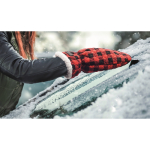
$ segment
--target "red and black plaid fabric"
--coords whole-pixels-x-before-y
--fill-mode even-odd
[[[73,71],[72,69],[72,78],[78,75],[81,71],[81,61],[80,57],[77,53],[69,51],[65,51],[67,52],[63,52],[69,59],[71,63]]]
[[[112,69],[119,67],[120,67],[127,64],[127,63],[131,61],[131,56],[125,53],[113,50],[106,49],[102,48],[86,48],[78,51],[77,53],[80,57],[82,62],[82,71],[86,73],[90,73],[100,71]]]

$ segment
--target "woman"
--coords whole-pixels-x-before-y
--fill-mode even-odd
[[[18,102],[21,95],[24,83],[35,83],[47,81],[52,80],[58,77],[63,76],[69,79],[74,77],[78,75],[82,71],[89,73],[102,70],[106,70],[115,68],[127,64],[132,58],[127,54],[115,51],[104,49],[95,49],[97,48],[79,50],[77,53],[73,52],[56,52],[54,58],[35,59],[34,52],[34,45],[36,33],[34,32],[22,32],[16,31],[14,32],[0,32],[0,117],[4,116],[14,109]]]

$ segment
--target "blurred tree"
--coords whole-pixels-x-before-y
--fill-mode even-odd
[[[142,31],[141,33],[141,31],[125,32],[120,32],[122,31],[118,32],[119,31],[115,32],[114,31],[114,36],[118,37],[119,40],[118,41],[115,45],[114,48],[115,50],[122,49],[123,49],[131,45],[137,41],[137,40],[141,39],[145,39],[149,37],[150,37],[150,32]]]
[[[73,39],[73,35],[78,32],[76,31],[58,31],[57,33],[62,44],[62,45],[65,49],[65,51],[69,51],[70,49],[69,44]]]

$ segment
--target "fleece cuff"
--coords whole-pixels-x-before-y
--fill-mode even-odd
[[[57,52],[56,51],[55,56],[60,58],[65,62],[68,72],[66,76],[64,76],[68,79],[70,79],[72,76],[72,67],[71,62],[66,55],[61,52]]]

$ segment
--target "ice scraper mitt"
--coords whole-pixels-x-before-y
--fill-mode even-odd
[[[102,48],[86,48],[78,51],[77,53],[80,57],[82,62],[82,71],[86,73],[90,73],[100,71],[112,69],[119,67],[120,67],[127,64],[127,63],[131,61],[131,56],[125,53],[113,50],[106,49]]]
[[[69,51],[65,51],[67,52],[57,52],[56,51],[55,56],[60,58],[65,62],[68,72],[66,76],[65,77],[69,79],[72,78],[73,78],[78,75],[81,71],[81,61],[80,57],[77,53]]]

